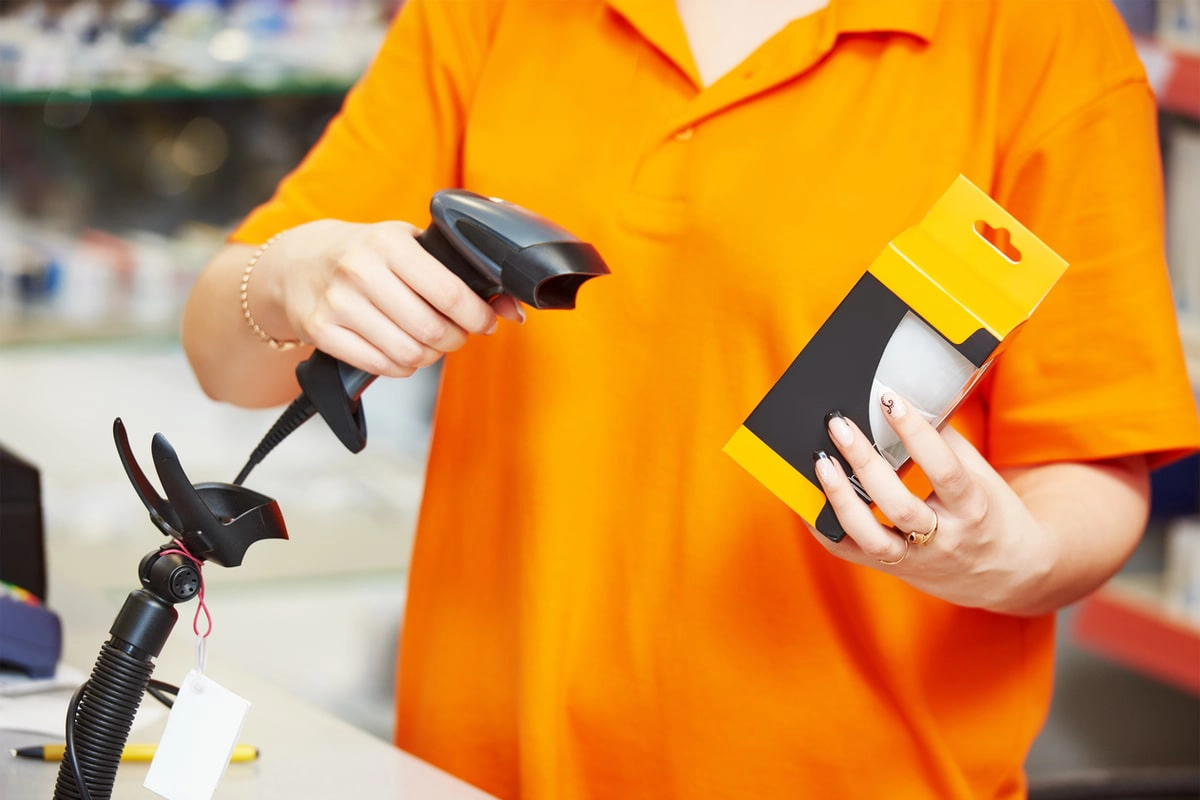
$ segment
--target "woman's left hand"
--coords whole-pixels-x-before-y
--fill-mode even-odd
[[[836,414],[829,419],[829,433],[861,486],[895,528],[883,526],[856,491],[836,458],[817,457],[817,474],[830,504],[847,535],[836,544],[813,530],[815,537],[835,556],[898,576],[920,590],[958,605],[1003,610],[1045,577],[1054,563],[1053,540],[1006,481],[967,440],[947,425],[940,433],[893,392],[882,395],[884,414],[913,459],[930,480],[934,492],[927,501],[912,494],[863,433],[851,421]]]

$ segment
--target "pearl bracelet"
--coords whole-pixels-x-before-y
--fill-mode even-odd
[[[259,339],[274,349],[280,351],[286,351],[299,346],[300,342],[295,340],[285,341],[278,340],[266,333],[254,319],[249,309],[248,294],[248,283],[254,267],[270,245],[280,238],[283,233],[277,233],[271,237],[259,247],[250,258],[243,272],[240,287],[240,301],[244,318],[251,329]]]

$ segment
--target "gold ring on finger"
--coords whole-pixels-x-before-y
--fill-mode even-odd
[[[891,566],[897,565],[904,561],[909,553],[910,545],[908,538],[904,538],[904,551],[900,558],[893,561],[880,560],[880,563],[884,565]]]
[[[933,516],[933,522],[927,530],[922,532],[916,531],[910,532],[906,534],[906,541],[921,546],[927,545],[933,539],[937,532],[939,523],[937,512],[931,509]]]

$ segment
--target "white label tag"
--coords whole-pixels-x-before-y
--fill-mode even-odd
[[[229,763],[231,755],[236,744],[250,703],[216,683],[209,677],[193,670],[186,676],[168,717],[166,726],[147,774],[144,786],[167,800],[210,800]]]

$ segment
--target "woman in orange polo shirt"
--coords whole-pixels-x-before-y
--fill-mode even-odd
[[[401,378],[446,356],[412,567],[398,673],[396,744],[502,798],[1023,797],[1023,759],[1047,712],[1053,673],[1053,611],[1101,585],[1133,549],[1146,518],[1148,470],[1200,445],[1195,403],[1184,371],[1165,268],[1154,101],[1126,31],[1107,0],[1050,3],[834,0],[751,3],[652,0],[408,0],[369,70],[306,160],[240,225],[197,282],[184,316],[183,341],[205,392],[248,407],[282,403],[296,394],[292,368],[316,346],[372,373]],[[815,534],[720,449],[881,247],[917,220],[960,172],[984,189],[1072,264],[1068,272],[970,399],[940,434],[889,396],[892,423],[937,490],[927,503],[909,494],[854,428],[834,419],[829,432],[899,531],[881,526],[854,497],[838,464],[823,459],[822,479],[849,537],[835,544]],[[412,242],[433,191],[450,185],[508,199],[546,216],[598,247],[614,274],[586,285],[574,312],[523,315],[510,297],[486,304]],[[239,286],[254,256],[246,297],[254,329],[244,319]],[[263,342],[304,342],[288,352]]]

